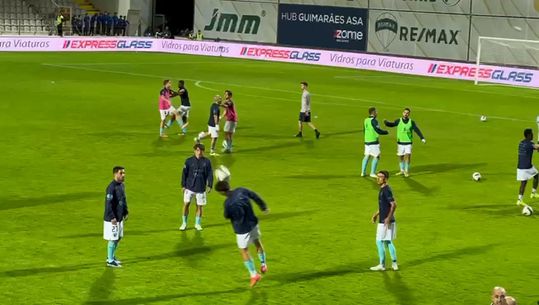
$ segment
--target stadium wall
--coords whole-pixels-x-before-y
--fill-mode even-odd
[[[359,51],[363,52],[468,61],[475,60],[478,36],[484,36],[531,40],[539,40],[539,0],[353,0],[195,0],[195,29],[201,29],[207,38],[270,43],[278,43],[282,45]],[[261,20],[256,33],[246,32],[240,25],[245,18]],[[213,27],[209,26],[212,20],[216,21]],[[271,19],[275,15],[276,20]]]
[[[437,77],[473,81],[477,74],[480,80],[501,84],[539,88],[539,70],[523,69],[507,67],[482,65],[479,71],[474,64],[428,59],[422,59],[372,54],[301,48],[297,48],[240,43],[160,39],[136,37],[119,38],[111,37],[101,37],[89,38],[77,37],[71,38],[51,37],[14,37],[0,36],[0,52],[90,52],[103,51],[126,52],[160,52],[178,54],[213,56],[232,58],[262,60],[280,62],[297,63],[366,70],[389,72],[430,77]]]

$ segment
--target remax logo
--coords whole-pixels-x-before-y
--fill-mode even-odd
[[[65,49],[147,49],[152,48],[153,41],[145,40],[134,40],[130,41],[126,40],[65,40],[63,47]]]
[[[288,50],[267,48],[247,47],[243,47],[240,53],[240,55],[251,57],[257,57],[279,59],[289,59],[299,61],[312,61],[316,62],[320,60],[322,54],[318,52],[298,51],[294,50],[292,51]]]
[[[533,79],[535,73],[527,72],[523,72],[507,69],[478,68],[464,65],[431,64],[428,69],[428,73],[432,74],[443,75],[461,76],[466,77],[473,78],[477,77],[481,79],[487,79],[509,81],[520,83],[530,83]]]

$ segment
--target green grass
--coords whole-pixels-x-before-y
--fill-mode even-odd
[[[539,98],[536,91],[496,86],[474,86],[469,82],[300,65],[160,54],[68,53],[1,54],[0,59],[0,148],[2,155],[0,162],[0,303],[5,304],[380,304],[488,304],[490,291],[495,284],[503,286],[523,304],[534,304],[539,299],[535,266],[539,245],[536,241],[537,217],[523,217],[515,204],[518,186],[515,180],[516,151],[524,128],[533,127]],[[222,196],[210,193],[201,235],[192,230],[179,232],[181,200],[179,182],[183,161],[192,154],[192,136],[205,129],[212,96],[227,89],[233,90],[240,120],[235,140],[236,153],[212,159],[214,165],[225,164],[232,170],[232,184],[256,190],[269,204],[272,214],[259,216],[270,270],[258,287],[248,290],[248,276],[235,245],[233,230],[222,215]],[[375,228],[369,221],[377,206],[378,188],[372,179],[359,177],[363,148],[362,122],[370,105],[378,106],[380,119],[397,119],[406,105],[427,138],[427,144],[415,143],[410,179],[390,178],[397,202],[399,272],[372,273],[367,269],[376,263]],[[112,176],[111,168],[119,163],[127,168],[126,188],[131,214],[117,255],[125,262],[122,270],[105,269],[106,242],[102,240],[103,193]],[[157,98],[163,78],[186,79],[193,103],[190,132],[184,139],[174,134],[164,141],[158,138]],[[308,129],[303,140],[294,139],[300,102],[299,81],[309,80],[316,124],[323,134],[318,142]],[[395,129],[382,139],[382,158],[378,169],[397,170]],[[479,183],[472,182],[471,173],[479,170],[485,179]],[[490,117],[487,123],[478,121],[481,113]]]

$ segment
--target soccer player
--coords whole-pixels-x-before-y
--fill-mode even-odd
[[[499,287],[497,286],[493,288],[491,297],[491,301],[492,301],[491,305],[507,305],[506,298],[506,291],[503,287]]]
[[[226,197],[224,205],[224,217],[230,220],[236,235],[236,240],[245,266],[248,270],[250,274],[250,286],[254,287],[261,278],[261,275],[257,273],[254,262],[249,253],[248,246],[254,242],[261,265],[260,270],[261,273],[266,273],[268,269],[266,262],[266,255],[260,239],[260,232],[258,224],[258,219],[255,215],[250,200],[253,200],[266,215],[270,211],[264,201],[254,192],[246,188],[241,187],[231,190],[228,181],[220,181],[216,183],[215,190]]]
[[[188,120],[189,115],[191,106],[188,90],[186,89],[184,80],[180,80],[178,83],[178,89],[177,93],[180,97],[181,103],[180,107],[176,110],[181,114],[182,114],[182,120],[184,123],[182,127],[182,132],[185,134],[187,131],[187,127],[189,123]]]
[[[369,111],[369,117],[364,120],[364,133],[365,147],[364,158],[362,162],[362,167],[361,176],[366,176],[366,169],[370,158],[372,155],[373,159],[371,166],[371,172],[370,177],[377,178],[376,172],[378,163],[380,158],[380,152],[379,135],[387,135],[389,131],[382,130],[379,125],[378,121],[376,119],[377,115],[377,111],[375,107],[371,107],[368,111]]]
[[[299,121],[298,125],[299,129],[298,134],[296,134],[296,137],[302,137],[303,123],[307,123],[315,132],[316,139],[319,139],[321,133],[317,129],[311,122],[311,103],[310,94],[308,90],[308,83],[304,81],[299,84],[303,92],[302,94],[301,111],[300,109]]]
[[[397,143],[398,145],[397,154],[399,157],[400,172],[395,175],[404,175],[405,177],[409,177],[410,162],[411,158],[412,148],[412,143],[413,131],[415,131],[420,138],[423,143],[426,143],[426,140],[415,122],[410,117],[410,112],[411,112],[409,108],[404,108],[403,117],[395,120],[396,121],[392,122],[385,120],[384,121],[385,126],[389,127],[393,127],[397,126]]]
[[[533,166],[532,162],[533,150],[539,150],[539,145],[533,143],[533,130],[529,128],[524,130],[524,139],[519,143],[518,154],[517,181],[521,181],[518,198],[517,205],[522,206],[526,205],[523,201],[523,197],[527,183],[529,179],[533,178],[533,185],[532,192],[529,198],[539,198],[539,194],[537,194],[537,189],[539,182],[539,177],[537,169]]]
[[[128,210],[125,192],[124,179],[125,181],[125,167],[117,166],[113,168],[113,181],[108,186],[106,190],[106,194],[104,218],[104,239],[108,240],[107,257],[106,265],[110,267],[121,267],[121,263],[116,256],[116,251],[119,243],[123,236],[123,226],[124,222],[128,217]]]
[[[217,143],[220,119],[220,110],[219,108],[221,104],[222,100],[221,96],[217,95],[213,97],[213,102],[210,108],[210,113],[208,123],[208,132],[201,132],[198,136],[194,138],[195,142],[199,143],[201,139],[202,139],[210,134],[211,140],[211,147],[210,156],[216,156],[220,155],[215,152],[216,143]]]
[[[160,125],[160,137],[169,137],[164,133],[164,129],[169,125],[166,124],[166,120],[169,115],[176,119],[181,129],[183,123],[179,114],[176,110],[172,105],[170,99],[173,93],[171,89],[171,80],[164,80],[163,82],[164,88],[160,91],[159,104],[159,108],[161,120]]]
[[[186,230],[190,204],[193,197],[196,197],[196,206],[197,204],[195,223],[195,230],[202,231],[201,221],[203,210],[203,206],[207,204],[206,197],[206,193],[211,191],[213,184],[213,173],[210,160],[204,157],[204,152],[205,148],[203,144],[198,143],[194,145],[194,155],[186,160],[183,168],[181,184],[184,195],[184,201],[182,223],[179,229],[182,231]]]
[[[388,247],[392,261],[392,270],[399,270],[397,262],[396,249],[393,244],[393,240],[396,239],[396,226],[394,214],[397,207],[391,188],[388,184],[389,174],[387,171],[383,170],[377,173],[377,182],[380,187],[378,199],[379,199],[379,209],[372,217],[372,222],[375,223],[379,219],[376,236],[376,242],[379,258],[379,264],[370,268],[370,270],[377,271],[385,271],[385,247]]]
[[[224,151],[222,152],[229,153],[232,151],[232,138],[234,133],[237,126],[238,117],[236,110],[235,105],[232,99],[233,94],[229,89],[224,91],[225,100],[223,104],[225,110],[222,116],[226,119],[224,127],[225,139],[223,143]]]

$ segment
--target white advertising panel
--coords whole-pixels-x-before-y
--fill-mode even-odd
[[[528,17],[539,18],[539,0],[473,0],[472,14],[483,15],[503,16],[520,17]]]
[[[400,10],[406,11],[423,12],[454,13],[468,14],[470,11],[470,0],[424,0],[420,1],[410,0],[378,0],[374,1],[370,1],[370,8],[373,9]]]
[[[196,0],[195,5],[194,27],[195,31],[200,30],[203,32],[205,38],[257,42],[276,43],[277,39],[277,19],[278,3],[258,2],[232,1]]]
[[[368,52],[414,56],[462,60],[467,60],[469,32],[469,16],[463,15],[435,14],[377,10],[371,9],[369,15],[369,29]]]
[[[315,5],[319,5],[333,7],[347,7],[364,8],[368,8],[369,0],[280,0],[279,2],[282,4],[296,4]]]

